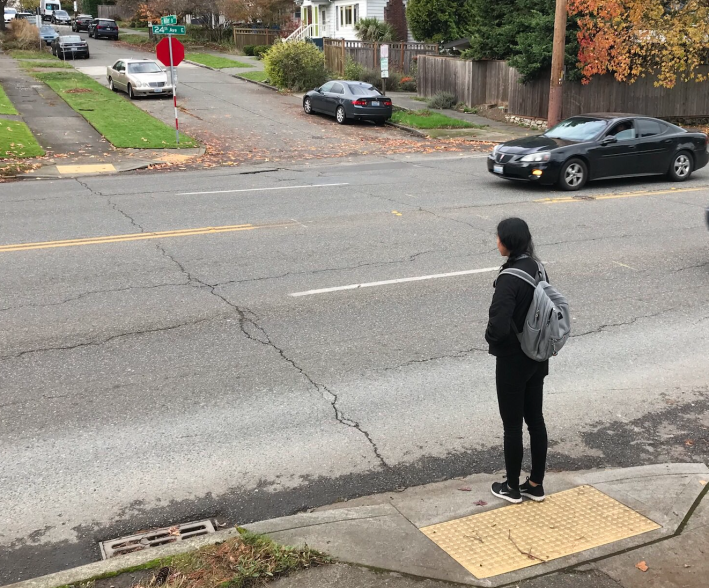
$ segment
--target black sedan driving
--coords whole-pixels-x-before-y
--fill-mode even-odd
[[[655,175],[665,175],[675,181],[686,181],[693,171],[705,167],[709,161],[708,140],[704,133],[687,131],[677,126],[658,119],[630,114],[603,114],[576,115],[560,123],[542,135],[513,140],[497,146],[488,158],[488,172],[505,179],[527,181],[548,185],[556,184],[564,190],[579,190],[590,180]]]
[[[370,120],[378,124],[384,124],[392,115],[392,101],[370,84],[362,82],[335,80],[307,93],[303,99],[303,108],[306,114],[321,113],[334,116],[339,124],[345,124],[350,120]]]
[[[90,56],[88,42],[78,35],[61,35],[52,42],[52,54],[62,59],[69,59],[84,58],[88,59]]]

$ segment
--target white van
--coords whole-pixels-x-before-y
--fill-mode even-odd
[[[5,7],[4,10],[4,19],[5,23],[9,23],[10,22],[16,17],[17,11],[15,8]]]
[[[40,12],[43,21],[51,21],[53,13],[57,10],[61,10],[61,5],[59,0],[40,0]]]

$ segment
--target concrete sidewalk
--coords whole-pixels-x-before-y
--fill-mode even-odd
[[[500,476],[478,475],[354,500],[291,516],[245,525],[251,531],[267,534],[280,543],[294,545],[306,544],[332,555],[340,564],[306,571],[273,583],[274,588],[313,588],[335,586],[339,588],[368,588],[378,586],[397,588],[442,588],[451,584],[494,587],[512,584],[521,588],[568,588],[705,587],[709,566],[709,501],[705,499],[709,469],[703,464],[665,464],[632,468],[549,474],[546,482],[547,502],[540,504],[511,505],[490,495],[489,486]],[[563,494],[589,489],[618,505],[614,518],[620,510],[652,524],[652,529],[634,535],[556,559],[543,560],[532,553],[542,554],[540,545],[517,550],[528,557],[517,570],[485,578],[476,577],[420,531],[425,527],[485,512],[498,517],[542,509]],[[233,529],[194,540],[151,549],[12,585],[13,588],[51,588],[139,565],[155,559],[221,541],[235,534]],[[593,534],[593,526],[606,524],[591,512],[585,534]],[[539,542],[554,531],[545,531],[544,522],[539,523]],[[522,519],[509,530],[517,532]]]

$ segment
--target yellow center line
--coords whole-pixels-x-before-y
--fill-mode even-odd
[[[198,228],[156,232],[137,233],[120,235],[52,241],[24,243],[0,246],[0,253],[53,248],[114,243],[152,239],[180,237],[212,234],[228,232],[247,231],[265,228],[274,228],[292,226],[293,222],[267,225],[253,225],[249,224]]]
[[[700,186],[702,187],[684,188],[674,188],[667,190],[645,191],[639,191],[619,193],[612,193],[595,196],[548,198],[533,200],[537,203],[552,204],[601,200],[628,198],[647,196],[662,195],[683,193],[700,191],[709,189],[709,186]]]

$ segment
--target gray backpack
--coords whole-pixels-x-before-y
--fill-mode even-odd
[[[536,280],[523,270],[512,268],[505,269],[500,274],[509,274],[523,280],[534,288],[534,296],[526,317],[522,333],[519,333],[513,320],[513,328],[520,342],[523,352],[532,359],[541,362],[557,355],[566,342],[570,334],[570,315],[569,306],[566,298],[547,282],[546,273],[542,264],[538,262],[539,268],[538,276]]]

